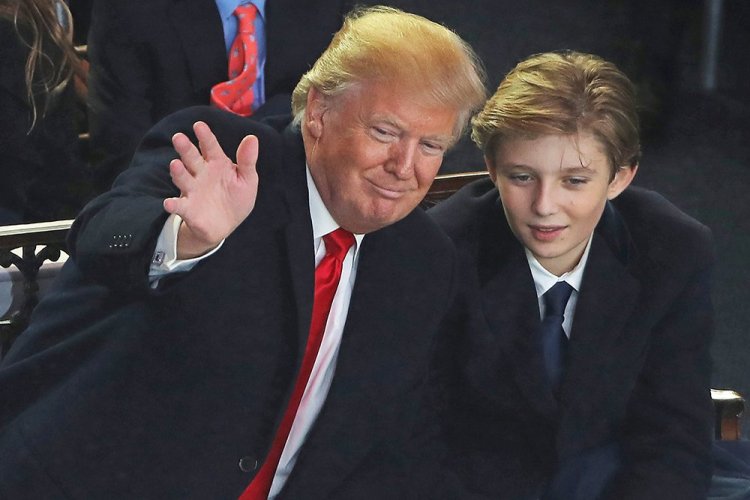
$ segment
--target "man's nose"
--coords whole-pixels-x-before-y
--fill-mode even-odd
[[[409,141],[399,141],[391,146],[389,153],[390,157],[386,165],[386,169],[400,179],[407,179],[413,176],[415,163],[418,153],[417,149],[419,145],[415,142]]]

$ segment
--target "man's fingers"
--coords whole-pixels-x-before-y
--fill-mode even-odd
[[[258,154],[258,140],[256,136],[248,135],[241,142],[237,150],[237,163],[238,173],[241,177],[246,178],[251,175],[255,175],[255,170]]]
[[[175,186],[184,194],[189,191],[193,184],[193,176],[186,168],[183,162],[179,159],[175,159],[170,162],[169,167],[170,175]]]
[[[227,157],[218,141],[208,125],[205,122],[199,121],[194,123],[193,128],[198,140],[199,147],[203,157],[206,161],[219,160]]]
[[[185,167],[190,173],[194,175],[200,171],[204,165],[205,161],[201,153],[185,134],[181,133],[177,133],[172,138],[173,147],[180,157]]]
[[[179,215],[184,218],[183,215],[184,214],[185,202],[186,200],[183,198],[174,197],[172,198],[166,198],[163,202],[163,207],[168,213],[173,214]]]

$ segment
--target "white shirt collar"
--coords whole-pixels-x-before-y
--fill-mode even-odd
[[[264,13],[266,0],[215,0],[216,5],[222,20],[227,20],[231,18],[235,9],[240,5],[251,3],[255,5],[258,10],[259,15],[264,19]]]
[[[529,267],[531,271],[538,297],[540,297],[559,281],[566,281],[576,292],[580,291],[584,271],[588,258],[593,237],[593,234],[589,239],[583,254],[580,260],[574,269],[558,277],[548,271],[544,268],[526,247],[525,252]]]

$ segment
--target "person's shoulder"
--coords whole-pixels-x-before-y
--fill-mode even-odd
[[[101,27],[110,26],[110,23],[118,24],[124,21],[128,21],[127,28],[139,32],[145,30],[151,31],[154,35],[158,33],[158,27],[163,25],[168,20],[160,17],[155,18],[153,14],[165,14],[169,8],[180,3],[174,0],[131,0],[127,1],[99,2],[93,2],[91,14],[92,22],[97,28]],[[122,26],[124,32],[126,26]]]
[[[495,186],[491,179],[487,177],[470,183],[460,189],[446,200],[440,202],[427,212],[451,238],[455,239],[466,232],[467,228],[480,224],[485,217],[494,212],[499,203],[499,195]]]
[[[428,245],[432,245],[436,242],[443,244],[450,244],[450,240],[441,229],[435,219],[431,217],[421,208],[417,208],[405,219],[402,230],[413,234],[414,230],[420,233],[420,240]]]
[[[672,261],[680,260],[680,255],[687,259],[712,259],[713,247],[711,229],[683,211],[657,192],[632,185],[612,202],[624,218],[632,238],[637,245],[648,250],[651,255],[665,255]]]
[[[275,123],[268,123],[247,118],[223,111],[211,106],[202,105],[185,108],[166,116],[153,127],[152,132],[173,134],[182,131],[192,138],[192,127],[195,122],[202,121],[208,124],[215,136],[223,144],[238,144],[247,135],[253,135],[257,136],[261,144],[268,142],[280,142],[281,130],[277,128]]]
[[[424,210],[418,207],[402,219],[368,235],[367,239],[377,240],[383,249],[388,248],[388,252],[383,252],[381,256],[388,259],[398,258],[416,259],[415,264],[410,266],[411,270],[417,272],[414,267],[418,261],[419,267],[429,272],[429,268],[444,268],[455,259],[455,248],[453,243],[432,218],[427,215]]]

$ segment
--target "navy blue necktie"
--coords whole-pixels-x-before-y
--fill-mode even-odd
[[[565,308],[573,289],[567,282],[559,281],[543,295],[545,306],[545,313],[541,325],[541,338],[546,371],[552,390],[556,393],[558,389],[563,370],[564,357],[567,338],[562,326]]]

